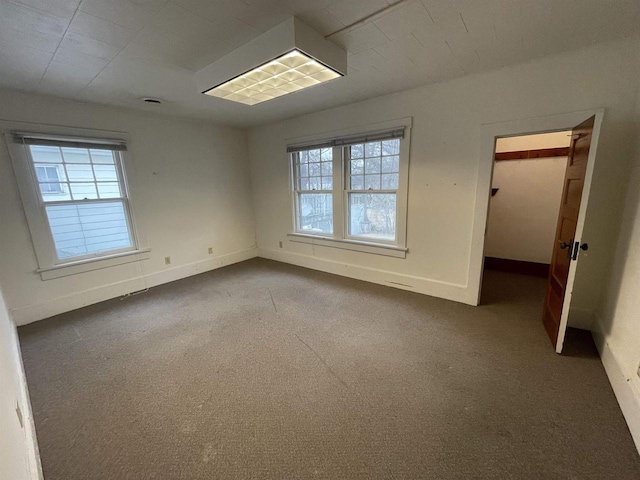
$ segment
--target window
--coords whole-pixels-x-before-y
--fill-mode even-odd
[[[360,134],[298,146],[289,146],[293,173],[294,237],[315,237],[334,242],[379,246],[406,251],[406,216],[408,169],[408,144],[409,124],[402,128],[367,134]],[[304,243],[320,243],[296,238]]]
[[[325,148],[298,152],[294,154],[294,166],[296,173],[296,186],[298,230],[308,233],[322,233],[329,234],[333,233],[333,152],[331,148]]]
[[[40,183],[40,187],[42,191],[51,194],[63,193],[57,166],[45,165],[36,165],[35,168],[37,178]]]
[[[127,146],[121,141],[85,139],[29,134],[13,134],[10,148],[37,256],[41,271],[121,255],[139,252],[130,211],[122,154]]]
[[[397,204],[397,195],[399,183],[399,163],[400,139],[387,140],[354,145],[347,147],[347,152],[349,166],[347,174],[349,186],[347,190],[348,200],[348,236],[374,240],[396,241]]]
[[[35,171],[40,193],[39,197],[44,206],[58,262],[88,257],[87,256],[132,249],[134,245],[131,233],[125,190],[122,180],[118,151],[100,149],[37,145],[28,145],[29,155]]]

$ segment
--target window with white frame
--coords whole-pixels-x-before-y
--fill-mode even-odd
[[[400,138],[353,145],[346,147],[345,152],[348,165],[347,176],[347,190],[348,237],[396,242],[397,207],[400,161],[399,162]]]
[[[291,155],[293,178],[293,196],[295,234],[302,236],[314,236],[335,241],[402,248],[406,247],[406,217],[408,170],[408,126],[386,131],[355,135],[302,145],[287,147]]]
[[[38,260],[41,268],[60,266],[111,255],[124,254],[138,249],[130,211],[122,154],[126,147],[122,141],[14,134],[12,153]]]
[[[308,233],[314,233],[333,234],[333,148],[320,148],[293,153],[296,176],[296,215],[299,230]]]

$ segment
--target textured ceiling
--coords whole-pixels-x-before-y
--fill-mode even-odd
[[[143,109],[243,126],[254,125],[418,86],[527,61],[535,58],[640,33],[640,0],[406,0],[386,13],[330,38],[349,51],[349,75],[340,79],[251,107],[199,94],[193,73],[294,14],[326,36],[397,1],[387,0],[0,0],[0,86],[81,100]],[[158,97],[166,101],[160,106],[147,106],[138,99],[144,96]]]

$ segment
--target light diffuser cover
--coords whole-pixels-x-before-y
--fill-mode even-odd
[[[235,78],[204,92],[208,95],[249,105],[254,105],[269,100],[343,76],[337,72],[297,49],[295,49],[283,55]]]

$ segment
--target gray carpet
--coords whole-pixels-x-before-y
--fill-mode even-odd
[[[640,479],[640,459],[589,336],[571,332],[569,355],[555,355],[540,320],[544,280],[505,273],[487,271],[481,308],[469,306],[263,260],[257,259],[151,289],[148,293],[122,300],[116,299],[23,327],[19,330],[46,480],[157,479],[459,479],[494,478],[533,479]]]

